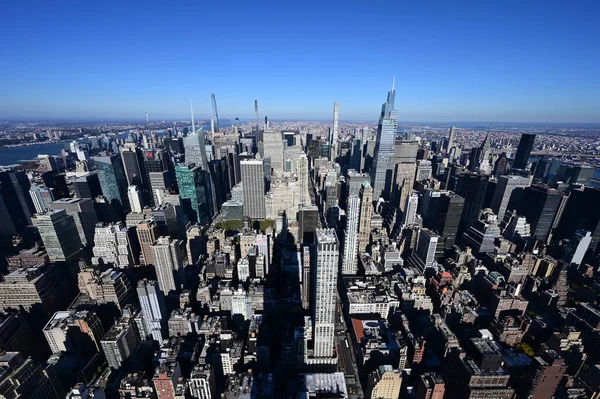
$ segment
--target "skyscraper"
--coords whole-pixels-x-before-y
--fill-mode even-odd
[[[103,195],[121,216],[129,209],[129,205],[127,201],[127,179],[121,158],[117,155],[92,157],[94,161]]]
[[[128,194],[128,198],[131,208],[131,212],[137,213],[141,213],[143,209],[143,205],[142,194],[136,185],[130,185],[127,190]]]
[[[391,190],[391,184],[393,169],[394,145],[396,136],[397,122],[397,111],[394,107],[395,95],[394,83],[390,92],[388,92],[387,101],[382,105],[381,114],[379,120],[375,147],[375,151],[371,173],[371,181],[373,188],[373,198],[377,199],[381,196],[385,199],[387,199]]]
[[[182,282],[183,271],[182,246],[182,241],[178,240],[173,240],[169,237],[162,236],[151,246],[154,257],[154,264],[158,282],[160,289],[165,293],[176,290]]]
[[[403,222],[405,227],[411,226],[415,223],[415,219],[417,214],[417,210],[419,201],[418,193],[413,192],[406,198],[406,202]]]
[[[5,171],[0,173],[0,190],[6,207],[9,211],[10,218],[17,231],[20,231],[31,224],[31,215],[35,212],[35,208],[29,194],[30,184],[28,179],[24,172],[16,171]]]
[[[92,199],[88,198],[63,198],[50,203],[50,209],[57,210],[63,209],[74,218],[75,224],[82,244],[86,246],[91,247],[93,243],[95,231],[95,227],[98,222],[98,217]]]
[[[464,207],[461,218],[461,225],[460,230],[464,231],[474,223],[478,218],[483,203],[488,181],[488,176],[480,173],[466,172],[459,175],[458,181],[456,189],[456,193],[465,199]]]
[[[519,213],[525,217],[530,226],[531,236],[541,240],[546,241],[550,235],[553,227],[556,223],[559,210],[566,199],[560,192],[547,186],[539,185],[534,185],[524,189],[524,192]],[[579,220],[575,215],[569,216],[567,211],[566,217],[561,219],[561,227],[570,221]],[[573,198],[577,197],[578,193],[571,192]],[[565,238],[569,236],[565,235]]]
[[[243,213],[245,217],[248,217],[254,220],[265,220],[266,214],[264,180],[263,164],[261,160],[244,160],[240,162],[243,194]]]
[[[334,229],[318,229],[316,233],[316,243],[317,249],[316,264],[314,270],[312,287],[314,294],[313,320],[314,324],[313,332],[314,348],[314,358],[331,358],[334,354],[334,341],[336,298],[336,293],[339,257],[338,241]]]
[[[193,164],[186,165],[177,165],[175,168],[177,182],[183,210],[190,221],[202,224],[208,224],[210,221],[210,215],[208,202],[208,196],[206,190],[205,178],[206,174],[202,171],[200,167]]]
[[[531,151],[532,151],[536,135],[534,134],[523,133],[521,136],[513,164],[513,169],[526,169],[527,165]]]
[[[148,220],[138,224],[136,230],[141,251],[140,264],[145,265],[154,265],[154,253],[151,247],[153,243],[157,240],[159,235],[157,223],[153,220]]]
[[[212,110],[213,112],[212,123],[214,130],[215,133],[220,131],[219,123],[219,120],[217,106],[216,98],[214,93],[211,93]]]
[[[446,250],[451,249],[455,242],[465,201],[463,197],[459,196],[452,192],[446,192],[441,195],[438,217],[435,228],[440,235],[440,245]]]
[[[67,214],[65,210],[56,210],[41,214],[37,214],[32,218],[33,224],[37,227],[51,262],[70,262],[76,260],[79,255],[82,246],[75,223],[74,218]]]
[[[354,195],[347,200],[346,221],[346,227],[344,241],[344,256],[342,264],[342,274],[349,275],[355,275],[358,270],[357,266],[358,252],[358,228],[360,216],[360,200],[358,196]]]
[[[29,192],[34,205],[35,209],[37,213],[42,213],[48,211],[50,208],[50,203],[56,198],[55,190],[51,188],[40,186],[33,184],[30,188]]]
[[[373,190],[371,186],[367,181],[361,187],[359,195],[361,207],[360,213],[359,226],[358,249],[359,253],[364,253],[370,241],[371,225],[371,220],[373,212]]]
[[[284,147],[282,135],[279,131],[265,131],[263,135],[263,148],[264,158],[269,158],[271,163],[272,173],[277,175],[283,173],[284,169]]]
[[[128,143],[123,147],[121,149],[121,156],[128,185],[135,185],[141,188],[145,185],[146,174],[143,169],[144,164],[141,150],[135,146],[135,143]]]
[[[297,173],[299,185],[299,204],[304,205],[309,205],[310,203],[309,186],[308,182],[309,178],[308,173],[309,173],[308,166],[308,159],[305,153],[303,151],[299,157],[297,163]]]
[[[446,147],[446,153],[450,153],[451,148],[454,146],[454,139],[455,127],[453,126],[452,125],[449,131],[448,139]]]
[[[524,188],[530,186],[530,179],[525,177],[510,175],[508,176],[502,176],[498,177],[498,182],[491,201],[491,209],[495,212],[498,217],[498,220],[502,221],[507,210],[515,209],[520,204]]]
[[[338,155],[338,147],[339,125],[339,103],[334,101],[333,125],[330,136],[330,155],[329,159],[334,162]]]
[[[151,338],[162,344],[163,340],[163,332],[165,329],[166,307],[163,294],[159,288],[156,281],[147,280],[143,280],[138,283],[137,292],[141,307],[146,331],[153,337]]]
[[[102,195],[102,189],[99,180],[98,173],[92,172],[76,178],[73,183],[74,188],[76,197],[81,198],[89,198],[93,199],[101,195]]]

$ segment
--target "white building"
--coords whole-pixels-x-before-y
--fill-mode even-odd
[[[146,332],[147,332],[161,345],[163,341],[163,332],[165,323],[162,319],[166,317],[166,309],[163,294],[160,290],[156,281],[143,280],[138,283],[137,292],[143,317]]]
[[[347,275],[355,275],[358,270],[357,264],[358,252],[358,231],[360,212],[360,200],[358,196],[354,195],[348,198],[346,214],[346,225],[344,247],[344,256],[342,264],[342,274]]]
[[[96,265],[101,264],[112,264],[120,268],[125,268],[133,265],[132,252],[127,229],[122,221],[118,223],[106,225],[102,224],[98,224],[95,230],[92,263]]]
[[[131,208],[131,212],[136,213],[141,213],[143,209],[143,205],[142,194],[136,185],[130,185],[127,190],[129,202]]]
[[[264,178],[263,164],[262,160],[242,160],[240,164],[243,194],[243,212],[244,216],[249,217],[254,220],[264,220],[266,216]]]
[[[173,240],[169,237],[162,236],[151,246],[153,253],[155,269],[160,289],[165,293],[178,289],[178,284],[182,283],[183,267],[183,263],[181,247],[183,243],[179,240]]]

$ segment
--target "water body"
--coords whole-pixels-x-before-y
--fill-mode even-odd
[[[3,166],[17,164],[34,159],[40,154],[58,155],[64,147],[64,143],[50,143],[46,144],[43,144],[9,148],[0,148],[0,166]]]

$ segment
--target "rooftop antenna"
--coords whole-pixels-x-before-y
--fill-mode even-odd
[[[190,107],[191,111],[192,127],[192,131],[195,135],[196,132],[195,127],[195,123],[193,109],[191,97],[190,98]]]

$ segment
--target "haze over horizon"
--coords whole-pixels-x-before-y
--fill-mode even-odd
[[[62,1],[51,3],[38,1],[6,5],[0,19],[0,120],[142,120],[147,110],[151,120],[189,119],[189,97],[193,97],[196,116],[203,119],[210,117],[210,93],[215,93],[221,118],[254,119],[253,101],[258,98],[261,118],[266,115],[272,120],[330,120],[334,101],[340,102],[340,120],[376,121],[392,79],[396,75],[396,104],[400,121],[448,122],[455,121],[481,122],[500,121],[512,122],[575,123],[600,122],[600,77],[597,73],[600,53],[594,50],[600,27],[594,20],[600,5],[588,0],[569,2],[532,0],[526,4],[510,0],[497,5],[467,0],[452,3],[436,0],[421,4],[386,1],[379,5],[308,1],[297,5],[264,2],[228,3],[227,9],[213,2],[167,5],[159,2],[129,3],[114,2],[72,4]]]

